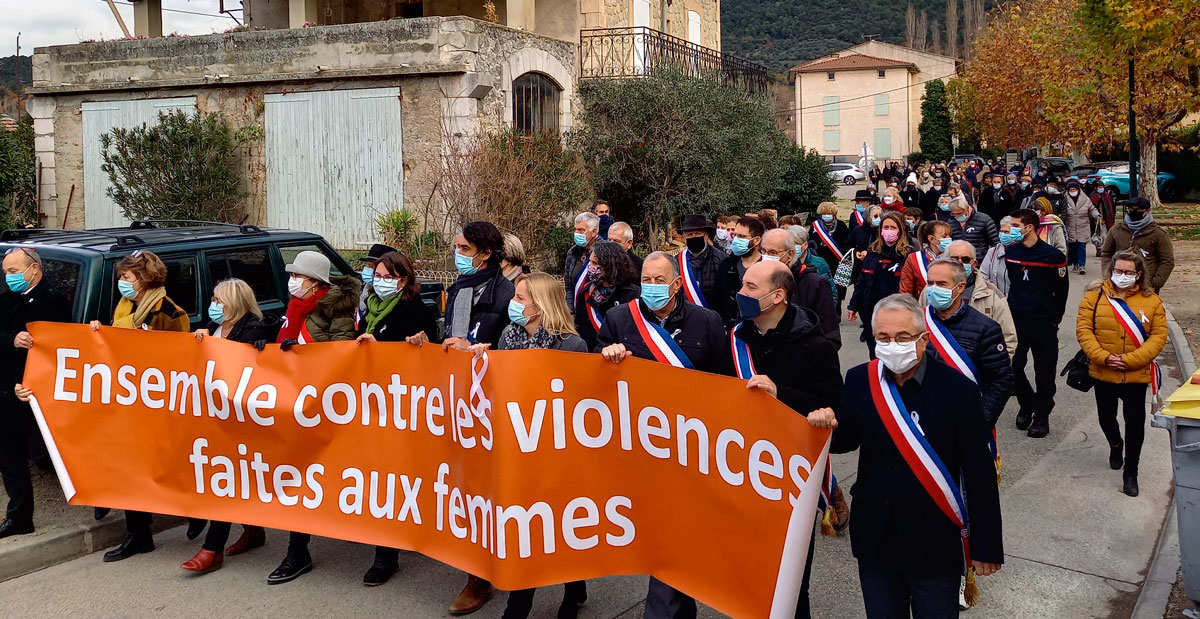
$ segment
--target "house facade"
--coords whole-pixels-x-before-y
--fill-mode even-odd
[[[245,223],[316,231],[341,248],[361,247],[376,240],[375,216],[404,206],[417,213],[431,201],[436,168],[450,144],[487,126],[508,125],[522,131],[568,132],[574,124],[580,79],[643,75],[664,61],[698,68],[706,61],[732,66],[736,61],[720,52],[719,0],[581,0],[291,0],[243,0],[244,30],[203,36],[162,36],[160,0],[136,1],[134,38],[35,49],[29,113],[33,116],[38,157],[43,169],[40,215],[44,227],[89,228],[121,226],[129,223],[107,194],[108,177],[101,169],[100,136],[112,129],[155,122],[159,111],[220,112],[233,127],[258,126],[262,134],[245,149]]]
[[[866,147],[876,160],[902,159],[919,148],[918,128],[921,121],[921,102],[926,82],[936,79],[949,80],[957,75],[957,63],[954,58],[879,41],[867,42],[796,66],[789,72],[794,85],[795,140],[802,148],[814,148],[832,161],[858,161]]]

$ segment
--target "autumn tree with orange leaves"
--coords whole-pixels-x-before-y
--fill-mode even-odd
[[[1135,58],[1135,104],[1140,158],[1139,193],[1157,204],[1157,142],[1189,113],[1200,109],[1200,0],[1163,0],[1153,3],[1142,0],[1012,0],[999,8],[975,42],[972,56],[963,73],[973,90],[981,133],[993,144],[1020,147],[1054,142],[1079,151],[1094,143],[1127,138],[1128,60]]]

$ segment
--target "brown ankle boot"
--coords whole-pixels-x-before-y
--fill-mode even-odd
[[[250,525],[246,525],[242,534],[237,540],[226,549],[225,554],[228,556],[234,556],[265,545],[265,530],[260,527]]]
[[[474,612],[481,608],[493,596],[493,589],[490,582],[469,574],[467,584],[454,602],[449,606],[450,615],[466,615]]]

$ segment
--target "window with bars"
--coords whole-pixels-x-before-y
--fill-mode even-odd
[[[559,116],[561,89],[553,80],[543,74],[530,72],[519,76],[513,83],[513,125],[519,131],[527,135],[544,132],[559,133]]]

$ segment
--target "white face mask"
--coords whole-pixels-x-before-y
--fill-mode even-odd
[[[288,279],[288,291],[291,296],[299,298],[306,292],[304,285],[304,280],[298,277],[293,276]]]
[[[897,374],[907,371],[912,368],[918,363],[917,350],[917,341],[904,343],[896,342],[876,344],[876,355],[888,369]]]
[[[1119,289],[1126,289],[1134,285],[1137,279],[1135,275],[1126,275],[1113,273],[1110,278],[1113,284]]]
[[[1069,196],[1073,198],[1078,196],[1079,195],[1079,191],[1073,189],[1068,191]]]
[[[764,254],[762,256],[762,261],[777,262],[781,261],[781,257]]]

